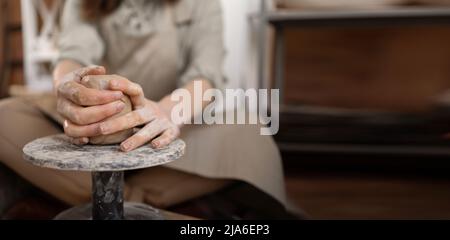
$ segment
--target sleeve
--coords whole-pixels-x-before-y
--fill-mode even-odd
[[[198,79],[202,79],[210,81],[212,85],[216,88],[222,89],[225,83],[225,79],[223,75],[223,64],[225,53],[223,34],[222,9],[220,0],[203,0],[202,2],[197,4],[193,14],[193,18],[190,28],[190,32],[189,51],[188,64],[179,81],[179,86],[183,86],[189,82]]]
[[[59,56],[56,62],[66,59],[74,60],[85,66],[94,65],[99,65],[104,54],[104,43],[95,25],[84,20],[81,15],[81,1],[77,0],[67,0],[65,3],[61,20],[61,32],[58,41]]]

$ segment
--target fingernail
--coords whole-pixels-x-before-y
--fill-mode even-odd
[[[104,67],[100,66],[94,66],[93,70],[96,71],[98,72],[96,73],[105,73],[106,71]]]
[[[153,142],[152,143],[152,147],[154,148],[158,148],[160,144],[159,141],[155,141]]]
[[[130,142],[125,142],[121,144],[121,146],[122,150],[127,151],[129,151],[131,149],[132,145],[132,143]]]
[[[89,143],[89,139],[85,137],[83,138],[81,139],[83,140],[81,140],[83,144],[85,144]]]
[[[68,121],[66,120],[64,120],[63,126],[64,128],[68,128]]]
[[[86,77],[83,77],[81,81],[83,82],[81,83],[88,83],[90,80],[89,76],[84,76]]]
[[[114,95],[116,98],[122,98],[123,97],[123,93],[121,92],[115,92]]]
[[[118,81],[114,80],[111,80],[110,83],[110,87],[113,88],[113,89],[118,87]]]
[[[109,128],[107,125],[108,124],[103,123],[101,124],[100,125],[100,130],[103,135],[104,135],[108,134]]]
[[[122,102],[120,102],[116,104],[116,108],[117,112],[120,112],[121,111],[125,108],[125,104]]]

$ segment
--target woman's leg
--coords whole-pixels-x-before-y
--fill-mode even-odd
[[[125,194],[125,198],[134,202],[144,202],[158,208],[165,208],[215,192],[233,183],[231,180],[205,178],[200,176],[163,167],[153,167],[145,169],[131,172],[130,176],[126,178],[128,193]]]
[[[260,125],[248,125],[188,125],[183,128],[181,137],[186,143],[185,155],[178,160],[168,164],[166,166],[174,169],[209,178],[230,179],[242,181],[250,184],[268,194],[281,203],[285,205],[286,201],[284,179],[281,157],[277,147],[271,136],[260,136]]]
[[[37,109],[24,100],[16,98],[13,98],[0,101],[0,161],[7,166],[39,188],[49,193],[55,197],[69,204],[73,205],[88,202],[90,198],[90,192],[91,182],[89,173],[79,172],[62,171],[37,167],[30,164],[23,160],[22,148],[26,144],[34,139],[51,135],[61,133],[60,129],[48,119]]]

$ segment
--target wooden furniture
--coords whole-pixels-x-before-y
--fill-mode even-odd
[[[4,97],[5,96],[5,92],[7,88],[8,82],[6,78],[5,70],[6,68],[6,35],[7,27],[6,29],[7,23],[6,25],[7,16],[6,1],[4,0],[0,0],[0,98]]]
[[[450,24],[450,8],[406,8],[401,8],[374,10],[353,10],[345,11],[341,10],[301,11],[287,11],[289,10],[266,12],[264,7],[260,17],[262,19],[261,24],[265,25],[270,24],[275,27],[276,36],[275,51],[275,80],[274,87],[280,90],[281,103],[283,99],[284,86],[283,84],[284,78],[284,61],[285,51],[284,30],[291,27],[304,28],[312,28],[332,26],[359,26],[374,27],[400,25],[407,25],[420,23],[423,24]],[[268,79],[263,75],[264,71],[260,69],[261,79]],[[260,41],[266,41],[262,37]],[[288,105],[284,108],[289,110]]]
[[[282,151],[287,152],[318,153],[373,154],[391,154],[400,155],[409,154],[449,156],[448,141],[442,140],[442,134],[449,130],[449,125],[445,123],[447,114],[446,106],[436,114],[432,112],[430,116],[372,111],[359,112],[347,109],[317,108],[304,105],[290,105],[285,102],[285,89],[284,85],[285,75],[285,33],[287,28],[304,28],[347,27],[353,26],[357,27],[404,26],[416,24],[441,25],[450,25],[450,8],[428,8],[404,7],[388,9],[360,10],[322,10],[318,11],[306,10],[301,11],[291,10],[267,11],[265,1],[262,0],[261,11],[258,16],[261,25],[260,50],[260,56],[264,56],[265,36],[265,30],[268,25],[274,26],[276,34],[274,68],[274,81],[272,85],[264,71],[265,59],[260,57],[259,72],[260,88],[271,88],[280,89],[280,133],[275,137]],[[302,78],[301,73],[297,78]]]
[[[7,97],[8,95],[8,88],[10,84],[23,84],[22,61],[23,56],[22,49],[22,29],[21,20],[20,1],[8,0],[0,0],[0,98]]]

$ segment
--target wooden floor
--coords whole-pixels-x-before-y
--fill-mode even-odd
[[[384,175],[373,173],[368,174],[360,173],[338,173],[334,172],[322,173],[304,171],[300,173],[287,172],[287,182],[286,182],[288,194],[293,203],[303,209],[310,218],[315,219],[450,219],[450,177],[415,176],[411,175],[404,176],[393,174]]]

